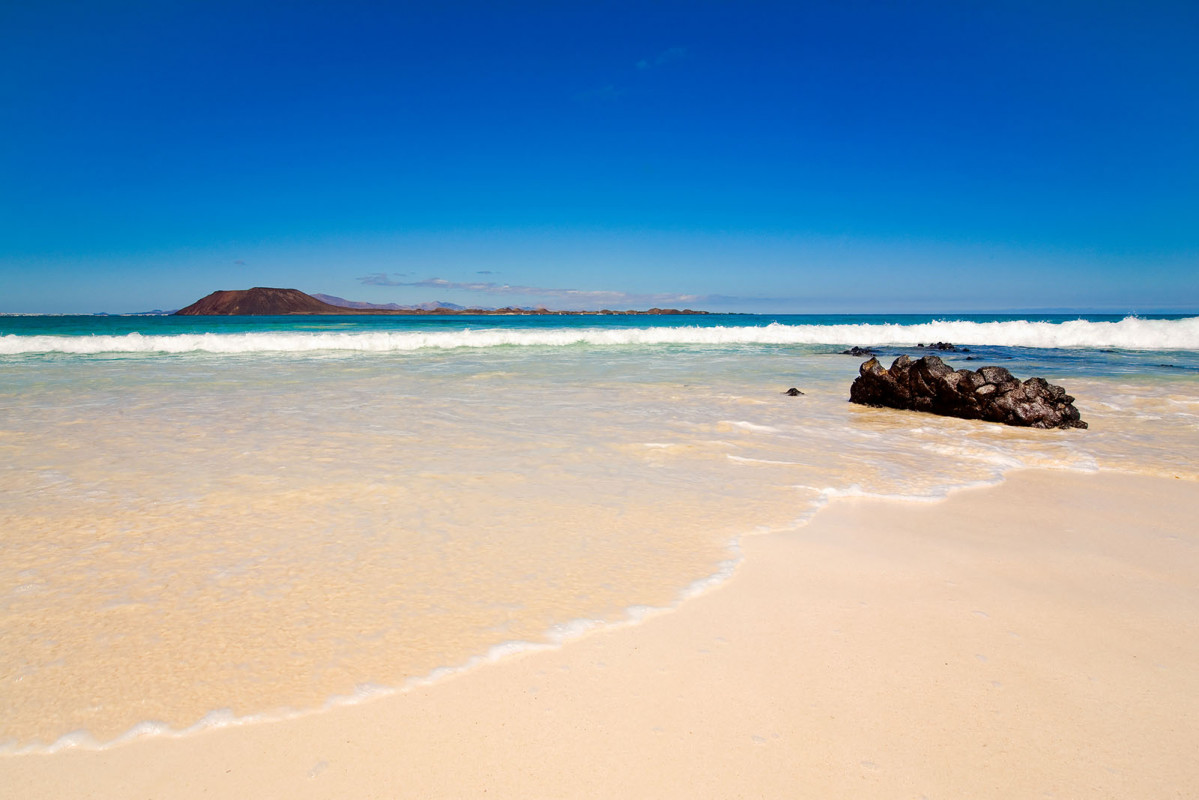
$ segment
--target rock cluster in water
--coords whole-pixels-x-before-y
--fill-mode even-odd
[[[905,355],[896,359],[889,370],[873,358],[863,363],[850,391],[851,403],[916,411],[1037,428],[1088,428],[1073,404],[1074,399],[1062,388],[1037,377],[1021,381],[1004,368],[989,366],[976,371],[964,369],[954,370],[936,356],[926,356],[914,361]]]
[[[970,352],[969,348],[964,347],[960,348],[953,344],[948,342],[937,342],[927,345],[920,343],[916,346],[920,348],[942,351],[959,352]]]

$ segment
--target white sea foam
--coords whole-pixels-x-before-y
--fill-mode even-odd
[[[268,332],[159,335],[25,336],[12,334],[0,337],[0,355],[39,353],[97,354],[106,353],[200,353],[233,354],[261,352],[306,352],[329,351],[394,352],[425,349],[482,348],[505,346],[594,346],[770,344],[781,345],[906,345],[934,341],[951,341],[958,344],[1050,348],[1113,348],[1137,350],[1199,350],[1199,317],[1171,320],[1152,320],[1129,317],[1115,322],[1070,321],[1058,323],[1031,321],[980,322],[949,320],[917,324],[784,325],[776,323],[758,327],[694,326],[617,329],[611,328],[494,329],[430,332],[401,331],[360,333]]]
[[[762,464],[776,466],[803,466],[803,464],[796,462],[745,457],[730,454],[726,454],[726,458],[732,461],[740,463]]]
[[[882,500],[896,502],[927,503],[938,503],[947,499],[952,491],[971,488],[979,488],[997,485],[1003,481],[1002,472],[993,479],[970,481],[936,487],[924,493],[899,494],[868,491],[856,483],[846,487],[823,487],[799,485],[794,488],[817,492],[817,498],[813,501],[811,510],[797,520],[806,524],[818,510],[828,505],[830,501],[840,498],[855,499]]]
[[[718,563],[714,572],[689,584],[679,591],[674,602],[664,606],[633,605],[625,608],[623,619],[611,620],[580,618],[553,625],[545,632],[541,641],[509,640],[490,646],[485,653],[471,657],[461,665],[438,667],[425,675],[410,677],[397,687],[370,683],[359,684],[353,693],[329,696],[321,709],[278,708],[272,711],[238,716],[229,708],[213,710],[190,726],[175,728],[158,721],[139,722],[111,741],[99,741],[87,730],[75,731],[62,736],[50,744],[35,742],[20,744],[12,740],[0,741],[0,755],[49,754],[65,750],[106,750],[143,737],[158,736],[179,738],[216,728],[236,727],[256,723],[294,719],[317,711],[358,704],[435,684],[479,667],[525,653],[553,650],[603,628],[617,628],[640,624],[648,618],[677,608],[684,602],[714,589],[730,579],[742,561],[739,542],[735,539],[726,544],[730,557]]]
[[[727,425],[749,431],[759,433],[778,433],[779,429],[775,427],[762,425],[746,421],[736,420],[723,421],[719,424]]]

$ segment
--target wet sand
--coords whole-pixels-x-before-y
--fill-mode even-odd
[[[795,533],[752,536],[742,542],[744,561],[732,579],[717,589],[635,626],[599,631],[557,650],[521,654],[407,693],[285,721],[214,730],[181,738],[146,738],[106,750],[0,757],[0,795],[13,798],[370,797],[1199,797],[1199,524],[1199,485],[1192,481],[1126,475],[1025,471],[994,488],[959,491],[940,504],[840,498]]]

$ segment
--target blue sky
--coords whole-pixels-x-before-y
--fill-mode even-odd
[[[111,312],[180,307],[216,289],[282,286],[364,300],[585,308],[685,305],[713,310],[818,312],[957,311],[1064,308],[1128,311],[1199,309],[1199,3],[1172,3],[654,3],[56,2],[0,4],[0,312]]]

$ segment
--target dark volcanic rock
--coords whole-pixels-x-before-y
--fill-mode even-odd
[[[854,346],[849,349],[840,352],[840,354],[849,355],[857,357],[866,357],[875,355],[874,351],[868,348],[863,348],[858,346]]]
[[[790,396],[801,396],[805,394],[796,388],[793,387],[789,389],[783,394]]]
[[[926,356],[914,361],[906,356],[899,356],[888,371],[874,357],[860,366],[860,374],[851,386],[850,401],[858,404],[909,410],[1037,428],[1087,428],[1070,396],[1062,388],[1035,377],[1021,382],[1002,367],[988,366],[975,371],[964,369],[955,371],[936,356]]]

